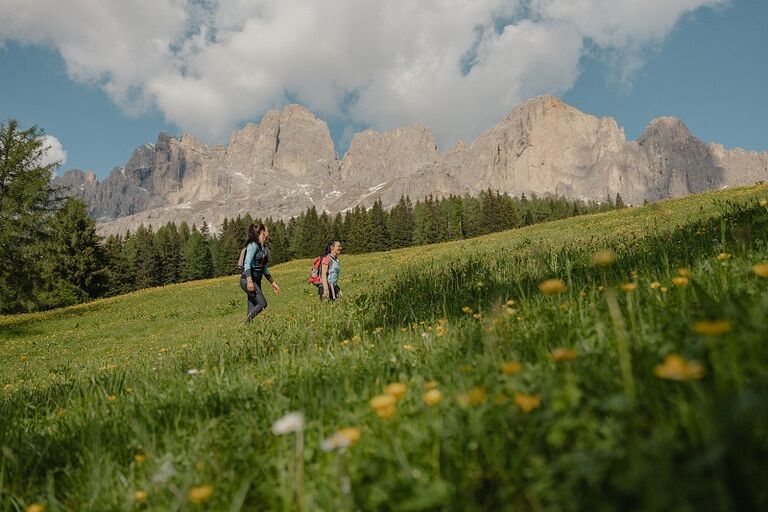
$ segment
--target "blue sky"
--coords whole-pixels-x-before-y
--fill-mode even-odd
[[[650,28],[640,36],[629,18],[625,40],[604,42],[614,34],[585,28],[581,32],[563,31],[561,49],[554,23],[546,27],[553,36],[554,46],[542,47],[539,61],[487,51],[488,76],[499,75],[517,95],[503,94],[504,100],[474,106],[468,96],[465,107],[456,107],[461,87],[482,87],[457,81],[454,94],[446,82],[446,95],[432,106],[419,92],[427,86],[442,93],[440,82],[419,84],[397,96],[376,82],[376,78],[389,69],[385,63],[362,78],[372,92],[350,108],[348,98],[358,99],[354,83],[366,63],[331,70],[336,76],[350,78],[345,98],[334,103],[336,79],[323,80],[315,70],[310,79],[293,69],[286,69],[274,87],[282,88],[282,95],[245,94],[248,107],[232,112],[225,101],[214,97],[211,109],[195,112],[195,105],[212,96],[201,80],[191,83],[184,73],[168,79],[185,97],[159,85],[165,77],[159,68],[142,69],[141,55],[138,64],[117,68],[112,54],[98,52],[93,42],[88,43],[93,52],[74,52],[66,27],[52,26],[49,36],[40,42],[0,31],[4,47],[0,54],[0,118],[16,118],[24,125],[36,124],[61,142],[68,158],[62,169],[93,169],[102,180],[114,166],[124,165],[135,146],[154,141],[161,130],[176,134],[187,131],[210,143],[226,142],[228,132],[250,120],[257,122],[265,111],[293,99],[305,104],[329,123],[340,157],[346,149],[351,133],[368,126],[383,129],[419,122],[435,128],[443,151],[459,137],[473,137],[505,115],[513,105],[533,94],[554,93],[586,113],[616,117],[630,139],[636,138],[651,119],[664,115],[679,116],[699,139],[752,150],[768,151],[768,100],[764,94],[768,83],[768,32],[763,28],[768,16],[768,1],[738,0],[724,6],[705,6],[674,18],[672,28]],[[584,46],[572,58],[550,63],[551,68],[542,74],[535,65],[555,51],[568,52],[573,36]],[[210,36],[194,54],[195,60],[207,50],[232,48]],[[493,69],[508,58],[524,71],[508,76]],[[457,126],[441,134],[440,128],[450,122],[439,116],[453,104]],[[198,73],[204,78],[211,61],[185,60],[183,64],[200,66]],[[505,36],[500,29],[490,36],[488,48],[497,48]],[[138,89],[150,99],[138,107],[132,99]],[[387,84],[413,75],[412,67],[407,75],[390,75]],[[628,78],[619,78],[631,59],[639,64],[629,68]],[[247,30],[219,22],[239,36]],[[131,74],[157,74],[157,79],[149,81]],[[584,23],[575,15],[567,20],[580,28]],[[628,41],[646,37],[639,49]],[[479,95],[492,97],[495,92],[478,88]],[[229,81],[245,81],[235,70]],[[465,58],[467,49],[457,43],[457,51]],[[468,48],[478,48],[477,34],[474,38]],[[359,56],[350,53],[347,60],[354,63]],[[226,111],[220,122],[212,116]],[[381,40],[382,47],[394,44],[389,40]]]

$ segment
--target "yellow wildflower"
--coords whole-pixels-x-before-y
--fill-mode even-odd
[[[351,340],[353,343],[360,343],[361,341],[361,337],[358,335],[356,335],[352,337]]]
[[[677,354],[668,354],[663,363],[655,366],[654,373],[657,377],[664,379],[682,381],[701,378],[704,372],[701,364],[695,361],[687,361],[681,356]]]
[[[414,349],[413,345],[409,344],[403,344],[402,347],[405,351],[409,351],[409,352],[414,350]]]
[[[501,365],[501,370],[503,374],[510,375],[514,375],[520,372],[522,368],[522,364],[520,362],[512,361],[510,362],[506,362]]]
[[[387,394],[373,396],[369,403],[379,417],[386,419],[392,417],[396,411],[396,399],[394,396]]]
[[[562,348],[557,348],[551,351],[550,360],[557,362],[568,361],[575,359],[578,355],[576,351],[572,349]]]
[[[715,320],[713,321],[699,321],[694,324],[694,331],[700,334],[711,336],[718,336],[730,331],[731,329],[731,322],[728,320]]]
[[[540,283],[538,287],[541,292],[546,295],[552,295],[561,294],[566,291],[566,285],[562,280],[558,279],[549,279]]]
[[[188,494],[189,500],[196,504],[199,504],[207,502],[213,494],[214,489],[212,485],[207,484],[205,485],[197,486],[191,488]]]
[[[477,406],[483,404],[486,400],[486,392],[484,388],[479,386],[476,386],[467,392],[462,394],[458,396],[458,400],[460,404],[465,407],[470,406]]]
[[[768,205],[768,199],[763,198],[759,200],[759,205],[762,207],[764,207]]]
[[[639,272],[635,270],[633,271],[631,271],[630,274],[632,278],[637,278],[639,274]]]
[[[468,306],[465,306],[462,308],[462,312],[466,314],[471,314],[473,313],[473,309],[472,308]]]
[[[621,289],[625,292],[630,292],[634,291],[637,287],[636,283],[625,283],[621,285]]]
[[[437,404],[442,401],[443,397],[442,393],[437,389],[430,389],[422,395],[422,399],[427,405],[431,407]]]
[[[116,395],[111,394],[107,396],[107,400],[111,402],[112,402],[116,401],[117,397]]]
[[[360,440],[361,436],[361,432],[359,428],[353,427],[346,427],[339,430],[338,434],[342,437],[348,442],[350,446],[356,444]]]
[[[717,258],[720,261],[724,261],[728,260],[733,256],[729,253],[722,252],[724,253],[720,253]]]
[[[768,263],[760,263],[752,266],[752,270],[757,276],[761,277],[768,278]]]
[[[473,313],[473,317],[478,320],[480,320],[482,318],[482,314],[479,312],[474,314]]]
[[[148,495],[147,491],[139,490],[134,492],[133,497],[134,501],[139,502],[143,502],[147,500]]]
[[[46,507],[42,504],[38,503],[33,503],[26,508],[26,512],[44,512]]]
[[[514,397],[514,401],[520,408],[524,413],[528,413],[539,406],[541,402],[540,396],[531,394],[516,393]]]
[[[663,293],[667,293],[668,289],[667,287],[661,287],[660,290]]]
[[[508,299],[505,304],[510,307],[516,304],[516,301],[513,299]]]
[[[20,362],[24,363],[28,361],[29,359],[30,358],[26,355],[21,355],[19,358]]]
[[[383,332],[383,327],[376,327],[373,332],[376,334]]]
[[[345,340],[341,340],[340,344],[343,346],[345,346],[349,344],[350,343],[349,339],[343,339]]]
[[[399,383],[392,383],[387,386],[384,391],[385,393],[394,397],[395,399],[400,400],[405,396],[407,392],[407,388],[405,384],[397,382]]]
[[[431,380],[425,383],[426,390],[427,389],[434,389],[438,387],[438,382],[435,380]]]
[[[135,454],[134,459],[137,464],[139,464],[143,463],[146,459],[146,455],[139,453],[137,454]]]
[[[436,336],[441,337],[447,334],[448,330],[446,326],[444,325],[439,325],[435,330],[435,332]]]
[[[649,287],[652,289],[657,289],[661,287],[661,284],[657,281],[655,281],[651,283],[650,282]]]
[[[674,277],[673,279],[672,277],[672,282],[675,286],[679,287],[683,287],[688,285],[690,280],[686,277]]]
[[[599,251],[593,255],[593,262],[596,266],[605,267],[612,265],[615,261],[615,257],[613,253],[608,251]]]

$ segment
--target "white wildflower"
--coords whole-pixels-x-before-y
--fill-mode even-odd
[[[300,412],[291,412],[276,421],[272,426],[272,432],[276,435],[282,435],[303,430],[304,426],[304,415]]]

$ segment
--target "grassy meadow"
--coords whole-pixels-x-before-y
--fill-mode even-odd
[[[265,292],[270,307],[251,324],[244,325],[245,297],[235,276],[156,288],[49,312],[0,317],[0,510],[92,511],[185,510],[751,510],[768,509],[768,291],[768,185],[756,185],[542,224],[468,240],[359,256],[341,255],[343,301],[320,305],[314,288],[307,284],[310,261],[293,261],[270,269],[284,293]],[[304,413],[303,431],[287,420],[273,433],[274,422],[293,410]]]

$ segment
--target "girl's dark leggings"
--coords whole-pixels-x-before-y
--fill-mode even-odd
[[[246,321],[250,321],[258,314],[267,307],[267,303],[261,288],[261,279],[254,279],[255,292],[249,292],[247,289],[247,278],[241,275],[240,284],[241,288],[247,293],[247,314]]]

